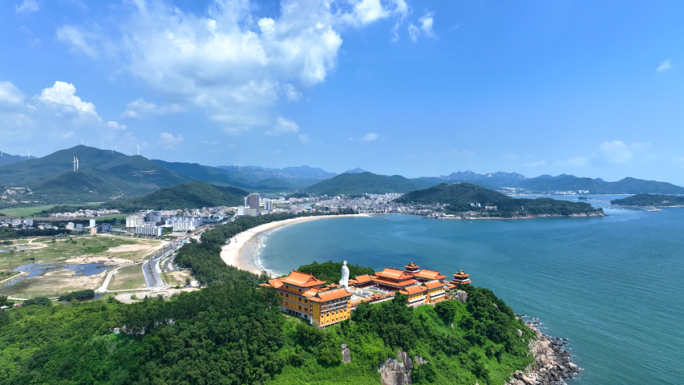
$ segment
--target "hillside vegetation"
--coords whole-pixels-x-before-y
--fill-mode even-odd
[[[28,201],[37,201],[45,203],[64,203],[94,201],[105,201],[119,196],[130,197],[145,194],[163,188],[193,180],[177,174],[141,156],[127,156],[118,152],[101,150],[96,148],[80,145],[69,149],[61,150],[41,158],[24,161],[0,167],[0,185],[28,187],[32,191],[24,193],[16,199]],[[79,172],[73,172],[73,157],[79,158]]]
[[[548,215],[557,216],[584,215],[603,215],[602,209],[595,209],[589,203],[557,200],[549,198],[527,199],[516,199],[490,189],[467,183],[459,183],[455,184],[441,184],[424,190],[412,191],[395,200],[399,203],[410,204],[448,204],[447,213],[457,214],[474,210],[480,216],[510,218]],[[496,210],[486,210],[484,206],[496,206]],[[480,207],[472,206],[471,203],[480,204]]]
[[[404,193],[415,190],[425,188],[429,186],[422,182],[408,179],[399,175],[389,176],[379,175],[368,172],[362,172],[358,173],[344,173],[329,179],[323,180],[303,190],[307,193],[315,195],[321,195],[325,194],[332,196],[343,194],[350,195],[361,195],[367,193],[381,194],[390,193]]]
[[[232,187],[224,187],[216,186],[200,181],[194,181],[179,185],[162,189],[146,195],[121,201],[112,201],[103,206],[107,208],[114,208],[128,212],[149,209],[167,210],[172,209],[190,209],[206,207],[223,206],[237,206],[243,204],[243,197],[247,195],[246,191]]]
[[[678,206],[684,206],[684,196],[678,196],[654,194],[638,194],[630,197],[618,199],[611,201],[611,205],[632,206],[639,206],[643,207],[650,206],[671,207]]]

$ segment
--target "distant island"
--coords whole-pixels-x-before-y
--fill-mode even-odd
[[[572,202],[548,198],[526,199],[518,199],[510,197],[499,192],[468,183],[446,184],[444,183],[424,190],[413,191],[398,198],[394,202],[406,204],[443,205],[445,213],[465,218],[516,219],[543,217],[595,217],[606,216],[601,208],[595,208],[586,202]]]
[[[678,196],[655,194],[638,194],[633,196],[614,200],[610,202],[613,205],[625,206],[642,207],[684,207],[684,196]]]

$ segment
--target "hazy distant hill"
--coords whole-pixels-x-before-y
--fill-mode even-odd
[[[193,179],[173,172],[164,167],[141,156],[129,156],[119,153],[80,145],[69,149],[61,150],[41,158],[24,161],[0,167],[0,185],[28,187],[33,191],[31,199],[43,202],[59,202],[102,201],[121,194],[125,197],[145,194],[163,188],[183,183]],[[73,172],[73,157],[79,158],[79,172]]]
[[[2,166],[20,162],[28,160],[28,156],[11,155],[3,152],[0,156],[0,166]],[[32,156],[31,155],[30,159],[36,159],[36,157]]]
[[[670,207],[680,207],[684,206],[684,196],[677,196],[657,194],[638,194],[630,197],[614,200],[610,202],[613,205],[647,207],[647,206]]]
[[[188,209],[218,206],[237,206],[243,204],[243,197],[248,193],[238,188],[215,186],[202,181],[194,181],[179,185],[162,189],[149,194],[121,201],[115,201],[109,202],[104,206],[110,208],[116,208],[125,211],[137,211],[143,209]]]
[[[480,212],[479,215],[504,218],[547,215],[558,216],[583,215],[603,215],[602,209],[594,209],[589,203],[557,200],[549,198],[527,199],[516,199],[487,188],[467,183],[448,184],[444,183],[427,189],[409,192],[394,201],[406,204],[414,203],[427,204],[448,204],[447,213],[458,213],[470,211]],[[484,206],[496,206],[496,210],[487,211]],[[471,202],[480,206],[472,206]]]
[[[336,176],[337,174],[333,173],[317,168],[307,166],[293,167],[288,167],[281,169],[275,169],[253,166],[220,166],[212,168],[225,175],[231,179],[246,186],[253,186],[254,189],[264,189],[268,190],[270,186],[275,186],[273,180],[281,180],[289,184],[290,188],[300,188],[309,186],[316,183],[321,180]]]
[[[546,175],[521,181],[516,187],[520,187],[531,190],[538,191],[571,190],[587,190],[591,193],[600,194],[629,194],[650,193],[673,194],[680,194],[684,193],[684,188],[665,182],[650,181],[631,178],[625,178],[616,182],[607,182],[599,178],[594,179],[588,178],[580,178],[575,176],[562,174],[554,177]]]
[[[211,167],[202,165],[195,163],[169,162],[154,159],[152,161],[178,174],[209,183],[222,184],[245,188],[252,188],[249,184],[241,180],[233,179],[216,169]]]
[[[392,176],[379,175],[368,172],[361,173],[341,174],[335,177],[322,181],[307,188],[304,191],[310,194],[320,195],[324,194],[331,195],[337,195],[341,194],[352,195],[360,195],[366,193],[402,193],[427,187],[424,183],[406,178],[398,175]]]

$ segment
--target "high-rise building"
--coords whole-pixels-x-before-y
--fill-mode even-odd
[[[140,215],[131,215],[126,218],[126,227],[131,228],[132,228],[143,225],[145,221],[145,217]]]
[[[265,211],[269,211],[273,210],[273,201],[269,199],[265,199],[264,202],[264,209]]]
[[[91,228],[96,227],[96,220],[94,219],[90,219],[89,222],[89,224]]]
[[[254,209],[259,210],[260,199],[260,195],[257,193],[251,193],[253,194],[249,194],[246,198],[246,202],[245,206],[249,207],[250,209]]]

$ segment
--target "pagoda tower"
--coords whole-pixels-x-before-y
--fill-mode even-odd
[[[456,274],[453,274],[454,278],[452,281],[453,284],[469,284],[472,282],[469,278],[470,274],[466,274],[463,270],[459,270]]]
[[[405,268],[405,272],[407,273],[414,274],[419,272],[420,270],[420,266],[416,265],[414,262],[410,262],[408,265],[404,266]]]

